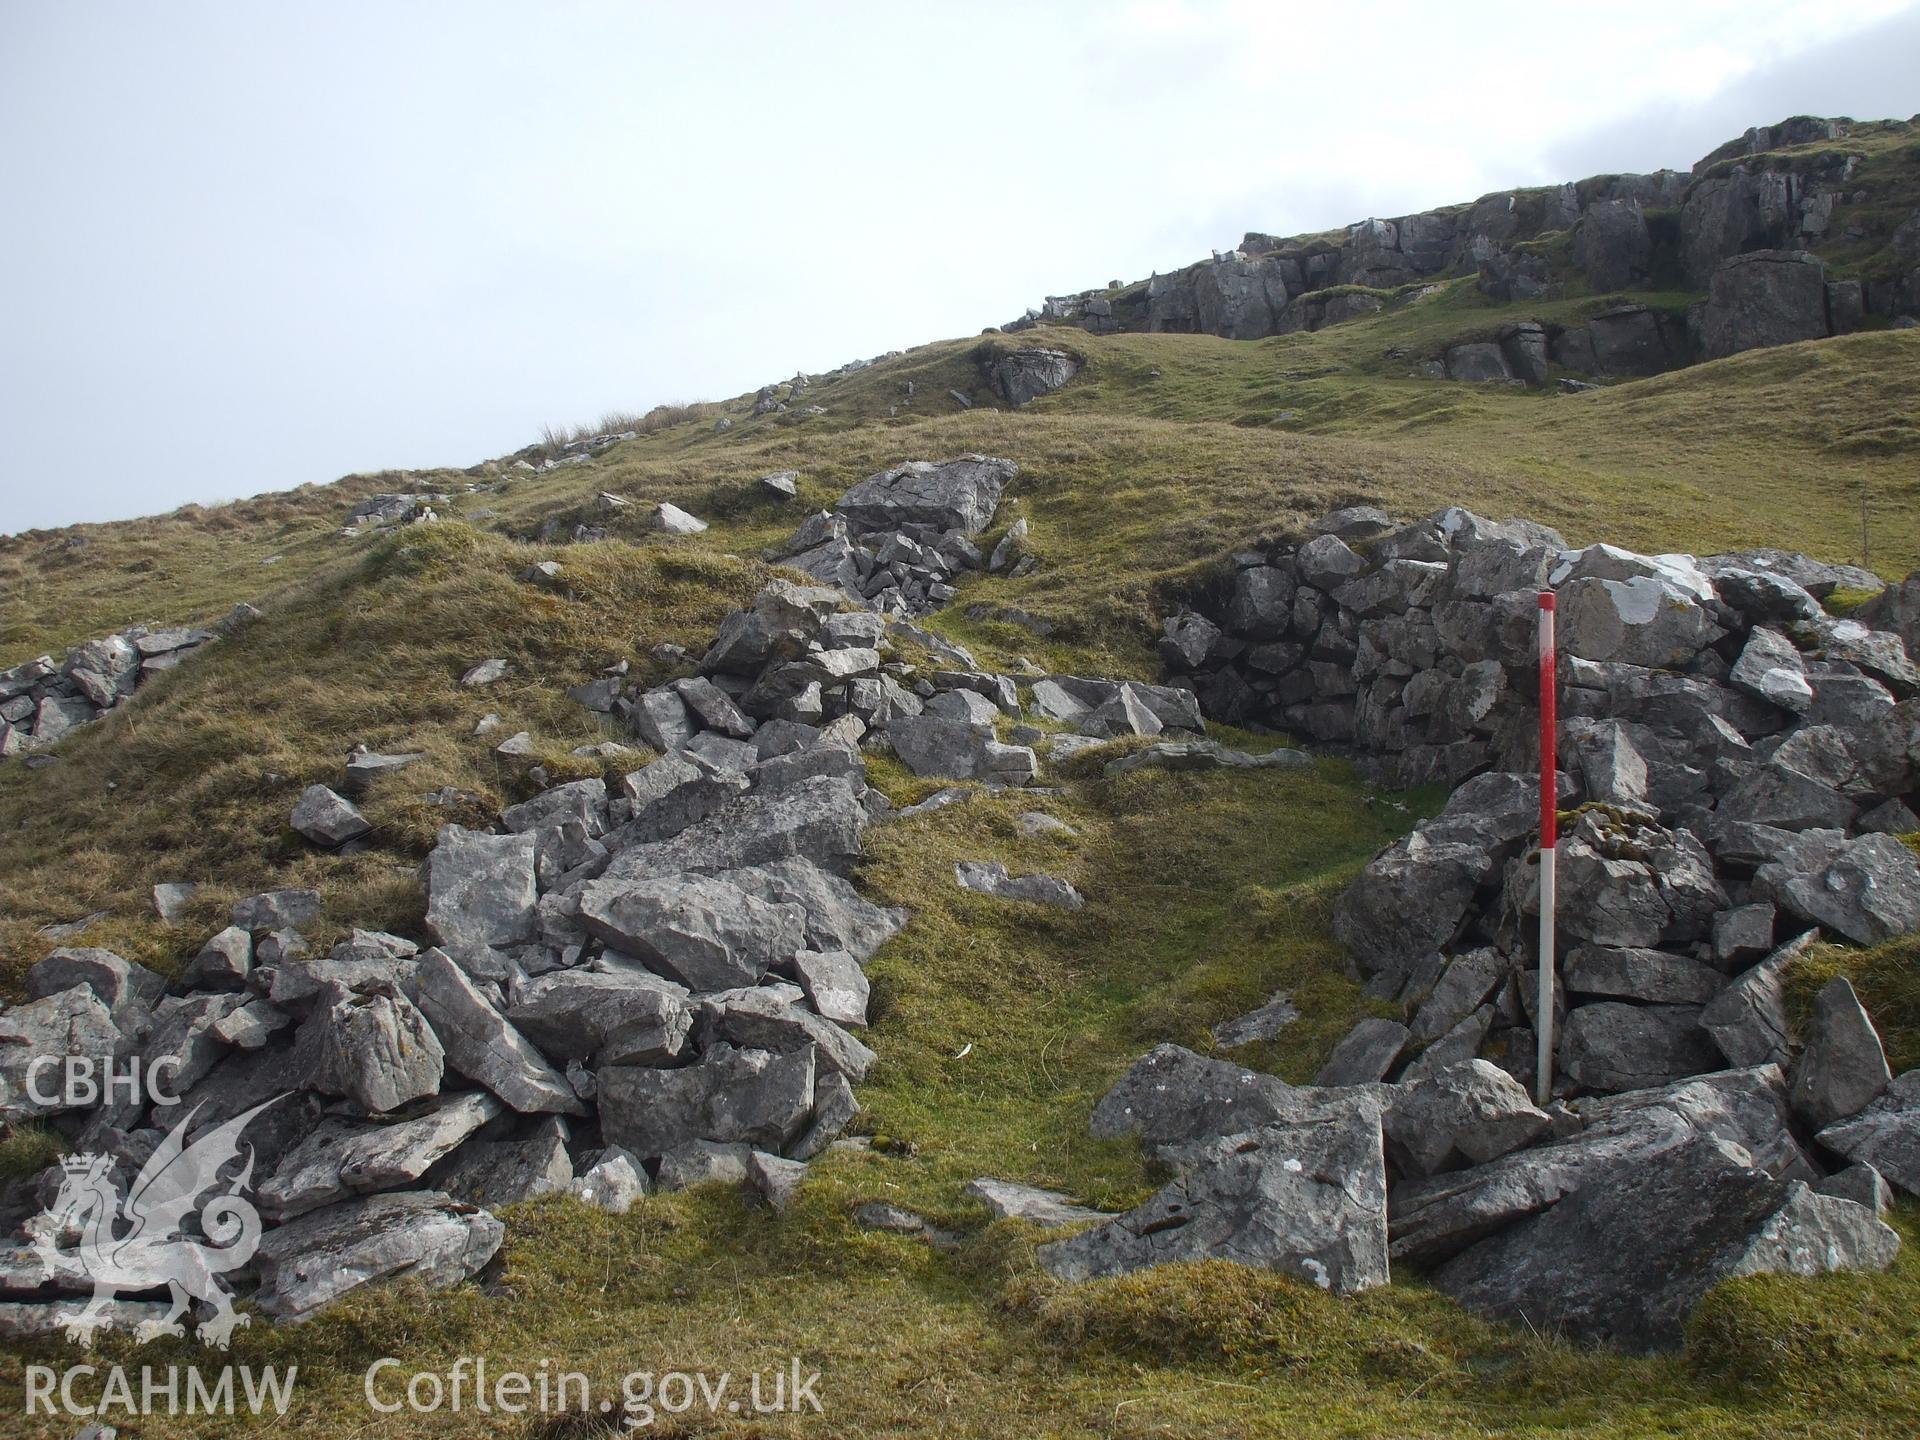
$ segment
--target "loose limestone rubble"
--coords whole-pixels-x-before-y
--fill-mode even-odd
[[[880,614],[907,617],[935,610],[953,598],[958,576],[987,568],[988,559],[971,539],[990,525],[1004,488],[1019,472],[1013,461],[969,455],[939,462],[912,461],[874,475],[844,494],[832,512],[822,511],[803,522],[781,552],[783,561],[822,583],[837,586]]]
[[[1019,472],[1011,461],[969,456],[940,462],[910,462],[869,477],[801,526],[785,549],[786,562],[822,583],[809,586],[778,580],[726,619],[692,674],[646,688],[617,677],[575,691],[576,699],[625,723],[633,736],[668,758],[629,780],[638,826],[655,828],[705,813],[737,791],[753,765],[779,761],[782,775],[833,769],[842,750],[812,748],[822,736],[890,752],[917,775],[1006,786],[1032,783],[1042,767],[1034,745],[1001,739],[1000,721],[1023,716],[1069,727],[1075,734],[1053,737],[1053,759],[1065,758],[1062,741],[1087,743],[1130,736],[1162,737],[1127,768],[1287,767],[1311,763],[1297,751],[1255,756],[1206,743],[1200,702],[1186,687],[1064,675],[1021,678],[983,672],[966,650],[912,624],[911,618],[949,601],[958,571],[999,567],[1003,560],[983,558],[971,538],[991,524],[1005,487]],[[933,653],[951,668],[919,671],[887,655],[901,641]]]
[[[934,576],[985,564],[967,537],[990,524],[1012,464],[973,457],[896,467],[854,488],[824,530],[889,557],[815,587],[777,580],[724,622],[691,672],[650,688],[629,685],[624,671],[577,693],[660,755],[611,786],[598,779],[556,784],[505,810],[491,828],[446,825],[424,866],[425,941],[357,929],[323,953],[304,938],[323,908],[317,891],[279,890],[243,899],[172,984],[105,951],[59,951],[34,970],[35,1000],[0,1014],[8,1066],[32,1053],[179,1060],[180,1111],[127,1100],[93,1110],[14,1102],[5,1120],[54,1115],[85,1148],[139,1157],[180,1114],[192,1114],[194,1131],[244,1114],[264,1234],[255,1300],[272,1317],[301,1320],[358,1284],[405,1274],[432,1284],[458,1284],[489,1262],[503,1229],[486,1208],[561,1192],[620,1211],[649,1190],[720,1179],[744,1183],[777,1210],[858,1112],[855,1090],[876,1059],[855,1033],[867,1020],[866,963],[907,918],[864,899],[848,878],[867,826],[890,809],[866,784],[862,747],[890,750],[920,772],[996,786],[1030,783],[1041,769],[1033,748],[1000,740],[998,727],[1025,717],[1069,724],[1087,744],[1123,735],[1153,736],[1167,765],[1266,763],[1204,744],[1198,702],[1187,689],[1063,675],[1027,681],[981,671],[964,649],[911,625],[902,614],[945,599]],[[370,829],[351,798],[418,757],[354,752],[339,790],[310,786],[291,817],[301,835],[328,848],[365,842]],[[1077,909],[1084,901],[1072,885],[983,862],[965,873],[992,895]],[[1057,1224],[1093,1213],[1017,1195],[1006,1203]],[[48,1198],[40,1180],[14,1187],[7,1202],[25,1218]],[[947,667],[928,671],[886,658],[904,640]],[[477,686],[508,673],[497,659],[460,677]]]
[[[58,950],[31,972],[35,1000],[0,1013],[4,1121],[56,1116],[92,1151],[142,1157],[183,1114],[199,1130],[261,1106],[243,1131],[266,1229],[257,1258],[257,1305],[276,1320],[302,1320],[358,1285],[401,1274],[431,1285],[459,1284],[492,1259],[504,1227],[485,1207],[563,1191],[619,1211],[651,1187],[746,1178],[777,1208],[858,1111],[853,1089],[875,1057],[848,1029],[866,1024],[866,963],[907,918],[864,899],[847,877],[867,826],[888,807],[865,783],[858,712],[844,706],[848,690],[885,697],[873,649],[879,618],[841,615],[842,595],[779,583],[721,627],[709,672],[630,708],[684,740],[610,790],[600,779],[556,785],[505,811],[493,831],[447,825],[425,864],[427,949],[400,937],[358,930],[322,954],[301,935],[321,914],[315,891],[272,891],[237,903],[229,926],[207,940],[176,985],[107,951]],[[65,1053],[103,1061],[177,1059],[178,1109],[123,1099],[96,1109],[30,1100],[23,1073],[32,1056]],[[295,823],[318,844],[349,838],[356,809],[319,785],[303,796]],[[795,663],[836,710],[819,725],[769,715]],[[7,1193],[7,1211],[27,1219],[53,1192],[31,1180]],[[993,686],[969,670],[953,683]]]
[[[0,761],[46,749],[74,729],[91,723],[124,703],[153,675],[172,669],[200,647],[219,638],[215,631],[140,625],[74,647],[60,660],[44,655],[0,672]],[[243,604],[226,623],[236,625],[259,613]]]

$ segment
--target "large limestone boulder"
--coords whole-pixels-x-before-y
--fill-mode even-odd
[[[1201,1148],[1188,1172],[1136,1210],[1076,1237],[1043,1246],[1037,1254],[1043,1266],[1060,1279],[1074,1281],[1125,1273],[1168,1262],[1216,1258],[1276,1270],[1341,1295],[1388,1283],[1386,1174],[1378,1110],[1357,1104],[1338,1115],[1223,1137]]]
[[[457,950],[488,946],[505,949],[533,936],[537,895],[535,880],[535,837],[532,833],[492,835],[452,825],[443,828],[428,861],[427,929],[439,944]]]
[[[399,1189],[417,1184],[429,1169],[504,1110],[498,1099],[482,1090],[440,1096],[415,1114],[388,1124],[371,1124],[339,1116],[328,1117],[284,1154],[257,1192],[262,1210],[286,1220],[330,1204],[350,1195]]]
[[[1829,333],[1824,263],[1805,251],[1758,250],[1730,257],[1712,272],[1708,299],[1699,316],[1699,335],[1703,351],[1709,359],[1722,358],[1745,350],[1823,337]]]
[[[691,1032],[692,1016],[683,985],[629,967],[605,972],[576,968],[523,980],[513,987],[507,1018],[546,1055],[557,1061],[588,1061],[595,1070],[610,1064],[669,1064],[681,1057]]]
[[[558,1127],[550,1125],[527,1139],[494,1141],[470,1140],[440,1164],[428,1176],[428,1183],[459,1201],[484,1208],[494,1208],[571,1190],[575,1177],[570,1156]]]
[[[297,1044],[313,1066],[308,1084],[324,1093],[343,1096],[370,1113],[386,1112],[439,1092],[446,1060],[441,1042],[423,1014],[404,994],[389,986],[370,985],[352,990],[331,981],[301,1029]]]
[[[1532,1104],[1524,1087],[1510,1075],[1486,1060],[1470,1059],[1396,1090],[1384,1119],[1387,1152],[1398,1175],[1427,1176],[1457,1166],[1483,1164],[1530,1143],[1546,1131],[1551,1118]]]
[[[801,586],[777,579],[761,589],[747,609],[733,611],[723,620],[699,666],[704,673],[756,675],[774,658],[791,658],[803,652],[808,640],[819,635],[825,617],[838,611],[844,598],[839,590],[820,586]],[[662,686],[678,700],[678,692]]]
[[[1013,461],[975,455],[940,462],[912,461],[874,475],[849,490],[836,504],[836,509],[858,530],[896,530],[908,524],[927,525],[939,530],[956,529],[972,535],[989,526],[1004,487],[1019,473]]]
[[[1336,1044],[1315,1078],[1315,1085],[1321,1087],[1339,1087],[1368,1084],[1383,1080],[1399,1059],[1409,1041],[1409,1027],[1397,1021],[1380,1017],[1365,1017]]]
[[[1434,1285],[1470,1309],[1546,1332],[1642,1352],[1678,1347],[1693,1308],[1711,1286],[1731,1276],[1765,1273],[1816,1275],[1838,1270],[1886,1270],[1899,1252],[1899,1236],[1866,1206],[1815,1193],[1802,1181],[1780,1179],[1755,1166],[1750,1152],[1727,1140],[1697,1134],[1663,1152],[1655,1163],[1619,1166],[1603,1182],[1582,1186],[1544,1212],[1470,1248],[1435,1272]]]
[[[1042,395],[1058,390],[1073,378],[1079,367],[1075,357],[1061,349],[1028,348],[1000,356],[992,362],[988,372],[989,383],[995,394],[1012,406],[1017,408]]]
[[[44,1064],[47,1057],[86,1061],[97,1075],[103,1063],[120,1053],[125,1043],[109,1006],[86,984],[79,984],[0,1013],[0,1119],[10,1124],[79,1107],[79,1097],[64,1082],[60,1066]],[[29,1072],[37,1062],[42,1062],[38,1087],[29,1087]]]
[[[1024,785],[1038,774],[1038,760],[1031,748],[998,742],[991,729],[930,714],[892,718],[881,728],[902,762],[917,775],[953,779],[976,779],[999,784]]]
[[[1784,988],[1786,971],[1818,936],[1818,930],[1806,932],[1775,951],[1735,979],[1703,1008],[1699,1023],[1730,1064],[1739,1067],[1786,1064],[1791,1049]]]
[[[1401,1183],[1393,1192],[1391,1223],[1393,1260],[1429,1265],[1448,1259],[1471,1244],[1545,1210],[1584,1187],[1603,1187],[1617,1174],[1646,1168],[1675,1146],[1701,1134],[1737,1144],[1773,1175],[1810,1181],[1819,1177],[1792,1137],[1784,1076],[1775,1066],[1702,1076],[1665,1087],[1585,1100],[1579,1105],[1585,1127],[1567,1139],[1521,1148],[1484,1164]]]
[[[1854,1162],[1871,1164],[1889,1181],[1911,1195],[1920,1195],[1920,1070],[1905,1072],[1890,1083],[1882,1094],[1857,1114],[1830,1125],[1817,1134],[1820,1145]]]
[[[38,1000],[57,995],[78,985],[85,986],[104,1002],[122,1028],[132,1033],[145,1027],[140,1015],[158,1005],[168,989],[164,976],[99,947],[63,947],[53,951],[29,969],[26,985],[28,993]]]
[[[748,1145],[781,1153],[799,1136],[813,1115],[818,1053],[811,1045],[779,1056],[763,1050],[740,1050],[719,1042],[695,1064],[674,1069],[614,1065],[598,1073],[600,1119],[606,1139],[643,1159],[657,1158],[676,1146],[699,1140]]]
[[[1756,875],[1756,889],[1766,889],[1790,912],[1861,945],[1875,945],[1920,928],[1920,868],[1912,851],[1891,835],[1873,834],[1847,839],[1836,831],[1808,831],[1795,846],[1778,859],[1762,865]]]
[[[1559,640],[1564,653],[1584,659],[1658,668],[1685,666],[1724,633],[1707,612],[1699,596],[1659,574],[1645,573],[1618,578],[1594,574],[1579,575],[1561,587],[1559,594]]]
[[[1848,980],[1839,976],[1819,991],[1803,1054],[1791,1073],[1793,1107],[1816,1131],[1857,1114],[1886,1090],[1892,1078],[1879,1035]]]
[[[820,1074],[835,1072],[856,1083],[864,1079],[876,1057],[873,1051],[834,1022],[765,986],[740,989],[701,1000],[699,1028],[704,1045],[717,1036],[740,1050],[754,1049],[782,1055],[811,1047],[816,1054]]]
[[[1894,633],[1901,638],[1909,655],[1920,655],[1920,571],[1916,571],[1900,582],[1890,586],[1860,608],[1854,617],[1872,630]],[[1920,219],[1909,224],[1920,237]]]
[[[1406,973],[1418,959],[1446,946],[1458,931],[1478,888],[1493,866],[1487,851],[1477,844],[1430,840],[1424,832],[1413,833],[1370,862],[1334,905],[1331,929],[1365,974]]]
[[[1561,1069],[1570,1080],[1584,1088],[1604,1092],[1641,1090],[1718,1068],[1721,1057],[1700,1024],[1701,1007],[1676,1005],[1635,1005],[1609,1001],[1575,1007],[1566,1018],[1561,1048]]]
[[[837,775],[815,775],[776,790],[758,786],[665,841],[624,845],[616,849],[602,880],[635,880],[687,872],[716,873],[797,859],[829,871],[844,871],[860,858],[869,814],[861,799],[865,788]]]
[[[1227,607],[1227,627],[1233,634],[1256,640],[1273,639],[1285,634],[1290,624],[1297,582],[1292,570],[1270,565],[1255,565],[1239,569],[1234,577]]]
[[[580,893],[580,917],[587,930],[620,951],[640,957],[663,974],[697,992],[756,984],[773,964],[786,961],[806,946],[805,914],[798,906],[765,902],[718,878],[685,875],[653,880],[602,880],[589,883]]]
[[[1562,962],[1562,978],[1567,989],[1575,994],[1651,1003],[1704,1004],[1716,997],[1726,980],[1717,969],[1689,957],[1650,949],[1585,945],[1576,947]]]
[[[1785,635],[1764,626],[1755,626],[1728,677],[1732,685],[1795,714],[1806,714],[1813,707],[1814,691],[1807,678],[1803,658]]]
[[[719,877],[763,901],[797,904],[806,912],[807,946],[814,951],[845,953],[864,966],[882,945],[904,927],[908,916],[905,909],[881,907],[864,898],[847,880],[800,858],[722,872]]]
[[[1707,932],[1713,915],[1728,907],[1728,898],[1716,878],[1710,853],[1689,830],[1668,830],[1624,811],[1617,817],[1589,810],[1557,844],[1562,933],[1604,947],[1649,948],[1698,938]],[[1537,914],[1536,875],[1529,874],[1520,901],[1523,909]]]
[[[1472,342],[1453,346],[1445,352],[1445,365],[1448,378],[1469,383],[1506,382],[1514,377],[1500,346],[1491,342]]]
[[[469,977],[441,951],[430,950],[420,957],[409,993],[440,1039],[448,1066],[483,1085],[518,1112],[584,1113],[584,1108],[565,1079],[487,999]]]
[[[1162,1044],[1131,1066],[1094,1108],[1089,1131],[1102,1140],[1136,1134],[1145,1148],[1168,1155],[1214,1137],[1258,1129],[1272,1123],[1321,1118],[1351,1106],[1356,1098],[1375,1094],[1376,1087],[1332,1088],[1294,1087],[1274,1076],[1199,1055],[1178,1045]]]
[[[620,783],[621,794],[629,802],[631,817],[619,832],[619,843],[660,841],[672,838],[746,792],[751,783],[745,775],[726,769],[687,750],[674,750],[639,770],[626,775]]]

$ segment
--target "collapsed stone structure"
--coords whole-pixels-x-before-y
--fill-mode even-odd
[[[1286,726],[1348,748],[1383,779],[1454,786],[1442,811],[1370,862],[1333,908],[1333,927],[1368,995],[1399,1015],[1361,1020],[1308,1088],[1165,1045],[1138,1064],[1095,1112],[1095,1134],[1136,1133],[1183,1174],[1148,1206],[1041,1252],[1055,1274],[1077,1279],[1171,1258],[1223,1255],[1278,1267],[1342,1292],[1386,1282],[1394,1262],[1414,1267],[1473,1309],[1639,1349],[1679,1344],[1691,1307],[1718,1278],[1770,1270],[1804,1273],[1890,1265],[1899,1239],[1876,1218],[1892,1185],[1920,1194],[1918,1072],[1893,1079],[1871,1020],[1845,979],[1827,986],[1808,1034],[1793,1036],[1783,1000],[1787,972],[1819,932],[1864,945],[1920,930],[1920,864],[1895,834],[1920,830],[1920,677],[1909,656],[1920,576],[1836,620],[1819,603],[1840,588],[1879,589],[1875,577],[1781,553],[1648,557],[1600,545],[1574,551],[1543,527],[1450,510],[1405,526],[1371,510],[1326,516],[1303,542],[1238,556],[1213,617],[1189,611],[1167,621],[1161,652],[1219,719]],[[1547,585],[1559,591],[1563,776],[1554,1104],[1533,1104],[1537,990],[1535,597]]]
[[[1845,980],[1828,986],[1806,1036],[1789,1033],[1782,982],[1817,927],[1864,944],[1920,927],[1920,867],[1890,832],[1920,828],[1907,804],[1920,780],[1919,682],[1906,647],[1920,613],[1920,578],[1837,621],[1818,602],[1872,577],[1774,551],[1696,559],[1567,546],[1549,529],[1450,510],[1409,525],[1357,509],[1325,517],[1305,540],[1242,554],[1208,606],[1169,618],[1161,647],[1176,684],[993,672],[900,613],[941,602],[926,556],[959,553],[992,524],[1012,464],[972,456],[881,471],[801,527],[831,586],[772,582],[677,679],[642,688],[622,668],[572,692],[661,754],[619,780],[560,783],[504,811],[489,831],[447,826],[425,865],[425,936],[353,932],[321,956],[305,940],[322,907],[312,890],[250,896],[173,982],[104,950],[59,949],[32,970],[29,1002],[0,1014],[0,1119],[48,1119],[82,1148],[137,1169],[183,1116],[191,1137],[241,1124],[264,1216],[253,1300],[271,1318],[298,1321],[361,1284],[401,1274],[452,1285],[481,1271],[504,1233],[490,1208],[559,1190],[617,1210],[648,1190],[728,1179],[781,1207],[858,1110],[854,1088],[867,1074],[865,962],[908,918],[862,897],[848,876],[887,802],[866,786],[862,750],[888,749],[917,774],[1009,787],[1106,738],[1150,738],[1105,770],[1306,767],[1302,751],[1250,756],[1204,738],[1203,710],[1242,725],[1292,728],[1358,755],[1385,780],[1454,784],[1442,813],[1374,859],[1335,906],[1334,927],[1369,995],[1401,1017],[1363,1019],[1308,1087],[1163,1045],[1125,1075],[1092,1116],[1097,1136],[1137,1135],[1178,1177],[1140,1209],[1109,1218],[1028,1187],[983,1178],[973,1189],[995,1214],[1088,1229],[1041,1247],[1045,1267],[1073,1281],[1180,1259],[1231,1257],[1347,1294],[1412,1268],[1477,1310],[1639,1349],[1674,1345],[1706,1288],[1733,1274],[1886,1267],[1899,1239],[1879,1218],[1892,1185],[1920,1194],[1920,1078],[1891,1076],[1871,1020]],[[1532,1102],[1532,623],[1539,585],[1563,596],[1566,713],[1559,1089],[1545,1109]],[[49,1334],[88,1283],[52,1200],[58,1166],[0,1196],[31,1242],[0,1251],[0,1334]],[[35,1055],[173,1062],[179,1109],[125,1094],[91,1105],[35,1098],[23,1069]],[[955,865],[955,885],[998,902],[1080,908],[1077,889],[982,858]],[[344,797],[314,786],[301,817],[316,843],[355,843],[358,815]],[[1283,996],[1214,1032],[1223,1049],[1270,1035],[1298,1014]],[[858,1222],[954,1243],[916,1215],[876,1203]],[[355,754],[345,784],[400,767],[416,757]],[[163,1303],[132,1298],[108,1318],[132,1326],[162,1322]],[[963,800],[949,787],[904,814]],[[1009,567],[1011,528],[986,567]],[[946,669],[897,659],[910,646]]]
[[[317,891],[277,891],[244,899],[174,983],[105,950],[58,949],[29,973],[30,1001],[0,1014],[0,1120],[50,1119],[79,1150],[115,1159],[130,1178],[183,1119],[187,1142],[241,1118],[258,1205],[269,1226],[259,1243],[256,1304],[275,1320],[301,1320],[358,1285],[402,1274],[444,1285],[470,1278],[492,1258],[504,1231],[487,1208],[561,1190],[618,1210],[646,1191],[723,1178],[748,1181],[778,1205],[856,1112],[852,1089],[874,1058],[852,1031],[866,1024],[865,962],[906,918],[862,899],[846,877],[871,818],[886,806],[865,784],[856,729],[747,721],[723,691],[703,681],[684,694],[746,738],[676,746],[610,791],[601,779],[557,785],[504,812],[490,833],[447,826],[426,863],[426,941],[357,930],[322,955],[304,937],[322,910]],[[0,1200],[32,1241],[0,1251],[0,1334],[47,1334],[77,1307],[57,1296],[90,1288],[83,1266],[35,1263],[78,1238],[47,1212],[63,1173],[58,1165]],[[722,628],[714,663],[788,665],[774,650],[803,637],[841,655],[872,635],[830,630],[844,597],[781,583]],[[166,1102],[124,1094],[100,1104],[36,1100],[26,1072],[37,1058],[67,1056],[98,1066],[173,1062]],[[108,1317],[130,1327],[161,1320],[166,1304],[130,1299]]]
[[[139,625],[71,648],[60,661],[47,654],[0,672],[0,760],[46,748],[77,727],[91,723],[129,699],[140,685],[156,674],[172,669],[199,647],[219,637],[217,631]],[[230,629],[258,613],[242,604],[219,628]]]
[[[860,743],[891,746],[924,771],[1017,784],[1038,773],[1035,750],[995,739],[994,720],[1015,695],[1011,679],[980,672],[965,651],[872,610],[849,610],[859,593],[776,581],[724,622],[692,675],[628,694],[621,674],[577,688],[576,699],[624,721],[661,756],[621,779],[560,783],[503,812],[489,832],[446,826],[425,865],[425,937],[355,931],[321,955],[305,938],[321,914],[317,891],[276,891],[244,899],[173,983],[106,950],[58,949],[29,974],[30,1001],[0,1014],[0,1120],[44,1119],[132,1176],[184,1117],[189,1142],[236,1122],[267,1228],[258,1245],[256,1305],[275,1320],[301,1320],[359,1285],[405,1274],[432,1284],[457,1284],[486,1266],[504,1235],[490,1208],[562,1190],[617,1210],[648,1190],[731,1179],[778,1207],[857,1112],[853,1090],[875,1058],[855,1032],[866,1024],[866,961],[907,919],[862,898],[848,878],[867,826],[889,808],[865,783]],[[46,1213],[64,1173],[58,1165],[0,1197],[27,1240],[0,1252],[0,1334],[43,1335],[66,1323],[88,1281],[61,1216]],[[889,471],[842,500],[867,533],[985,527],[1010,464],[972,459]],[[123,1094],[104,1103],[34,1100],[25,1070],[41,1055],[173,1067],[171,1104]],[[1152,703],[1198,727],[1190,693],[1061,677],[1057,703],[1081,705],[1095,729],[1150,722]],[[318,844],[355,844],[365,822],[345,796],[314,785],[295,809],[295,825]],[[1070,886],[1000,872],[1007,903],[1080,903]],[[418,757],[355,752],[343,783],[352,794]],[[890,633],[948,662],[928,677],[881,657]],[[165,1303],[123,1296],[106,1323],[135,1327],[162,1322]]]

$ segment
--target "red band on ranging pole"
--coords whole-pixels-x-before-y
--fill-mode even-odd
[[[1557,903],[1557,671],[1555,624],[1556,598],[1551,590],[1539,592],[1539,646],[1540,882],[1540,911],[1537,1008],[1536,1103],[1544,1107],[1551,1098],[1554,1003],[1555,941],[1555,914]]]
[[[1540,700],[1539,721],[1541,785],[1540,802],[1541,847],[1551,850],[1557,842],[1557,708],[1555,612],[1557,599],[1552,591],[1542,591],[1538,598],[1540,614],[1539,691]]]

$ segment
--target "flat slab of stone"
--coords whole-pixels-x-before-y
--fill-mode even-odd
[[[428,860],[427,928],[439,944],[458,950],[487,947],[506,948],[533,937],[537,896],[535,877],[535,837],[531,834],[491,835],[451,825],[444,827]]]
[[[637,1066],[611,1066],[597,1073],[599,1112],[605,1138],[644,1160],[659,1157],[675,1147],[697,1139],[782,1152],[804,1129],[813,1113],[817,1052],[810,1046],[781,1055],[717,1043],[696,1063],[669,1070]]]
[[[417,1182],[435,1164],[503,1110],[499,1101],[487,1092],[476,1091],[440,1097],[419,1116],[380,1126],[338,1118],[329,1118],[290,1151],[257,1192],[262,1211],[288,1219],[328,1205],[359,1192],[390,1190]]]
[[[265,1234],[255,1258],[261,1282],[254,1301],[261,1311],[280,1323],[306,1320],[335,1300],[363,1285],[405,1279],[439,1290],[459,1284],[478,1272],[498,1252],[505,1226],[486,1211],[430,1190],[369,1196],[308,1214]]]
[[[622,951],[639,957],[662,973],[698,993],[756,984],[773,964],[786,961],[805,947],[805,915],[799,906],[762,901],[726,881],[706,876],[682,875],[664,879],[629,881],[605,878],[588,884],[580,893],[580,919],[590,933]]]
[[[569,1191],[574,1181],[573,1165],[557,1128],[543,1135],[521,1140],[469,1141],[434,1168],[428,1182],[457,1200],[488,1209]]]
[[[975,534],[989,526],[1003,489],[1019,472],[1013,461],[969,455],[941,462],[911,461],[870,477],[844,494],[834,508],[859,530],[892,530],[911,523]]]
[[[1043,874],[1012,876],[1000,862],[958,862],[954,867],[956,883],[963,889],[1005,900],[1021,901],[1066,910],[1079,910],[1084,904],[1084,897],[1068,882]]]
[[[1011,1181],[983,1177],[970,1181],[964,1193],[985,1205],[995,1219],[1016,1219],[1047,1228],[1056,1228],[1093,1221],[1103,1221],[1115,1218],[1110,1214],[1076,1204],[1059,1192]]]
[[[1380,1081],[1390,1071],[1408,1044],[1411,1032],[1405,1024],[1381,1017],[1369,1017],[1360,1021],[1336,1046],[1316,1077],[1316,1086],[1347,1086]]]
[[[507,1016],[544,1054],[557,1061],[592,1061],[594,1068],[609,1064],[668,1064],[682,1055],[692,1023],[684,986],[636,966],[615,971],[567,969],[520,982],[514,986]]]
[[[1210,1034],[1216,1045],[1225,1048],[1235,1048],[1273,1038],[1299,1018],[1300,1013],[1291,1000],[1289,992],[1278,991],[1263,1005],[1242,1015],[1218,1022],[1211,1027]]]
[[[409,993],[440,1038],[448,1065],[485,1087],[518,1112],[583,1114],[585,1109],[563,1075],[551,1065],[533,1044],[481,994],[470,977],[443,952],[435,949],[421,955]]]

